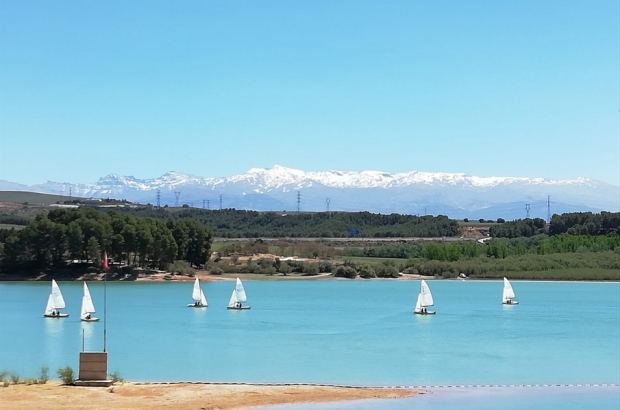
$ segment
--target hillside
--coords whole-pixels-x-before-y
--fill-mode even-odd
[[[58,203],[62,203],[66,201],[81,200],[85,199],[60,195],[42,193],[23,191],[0,191],[0,204],[5,204],[5,206],[10,206],[10,204],[16,204],[39,205],[44,206]]]

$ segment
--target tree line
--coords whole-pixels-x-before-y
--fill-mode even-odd
[[[460,231],[458,222],[445,216],[421,216],[394,214],[378,214],[367,212],[318,212],[314,213],[292,212],[262,212],[232,209],[212,210],[189,208],[159,208],[151,206],[123,209],[118,211],[136,216],[177,220],[194,220],[211,227],[214,237],[237,238],[255,238],[304,237],[331,238],[355,236],[364,237],[450,237],[458,235]]]
[[[561,234],[556,236],[540,235],[533,237],[507,238],[498,238],[492,239],[483,245],[473,241],[449,242],[422,242],[403,244],[388,244],[375,247],[355,248],[344,248],[343,256],[390,258],[398,258],[403,259],[418,258],[441,261],[456,261],[466,259],[472,259],[484,256],[497,259],[504,259],[509,256],[517,256],[529,254],[544,255],[558,253],[576,253],[613,251],[620,248],[620,236],[616,234],[602,236]]]
[[[614,233],[620,236],[620,212],[615,213],[603,211],[603,213],[581,212],[558,214],[553,215],[548,227],[543,219],[539,218],[530,219],[530,218],[516,220],[496,225],[490,226],[490,233],[492,237],[516,238],[521,237],[530,237],[547,233],[552,236],[566,233],[570,235],[590,235],[594,236],[603,235]]]
[[[167,269],[169,264],[176,260],[183,260],[196,267],[204,265],[209,257],[212,238],[211,230],[197,221],[189,220],[166,220],[122,214],[114,210],[103,212],[87,207],[69,210],[65,209],[53,210],[45,214],[40,214],[23,230],[0,230],[0,269],[6,272],[33,269],[47,269],[65,266],[68,260],[100,265],[104,250],[113,260],[128,266]]]

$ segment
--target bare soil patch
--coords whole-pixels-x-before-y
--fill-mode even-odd
[[[215,410],[244,409],[257,406],[298,403],[324,402],[380,398],[385,399],[409,397],[418,393],[412,390],[400,389],[379,389],[312,386],[268,386],[244,385],[182,384],[160,385],[161,384],[139,385],[128,383],[107,388],[61,386],[58,382],[49,382],[44,385],[11,385],[5,388],[0,387],[0,401],[3,409],[19,410],[24,409],[53,409],[60,408],[70,410],[115,409],[113,410],[158,408],[176,410]]]

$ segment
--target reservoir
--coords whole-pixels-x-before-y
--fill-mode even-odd
[[[427,281],[434,297],[436,316],[412,314],[421,282],[413,280],[340,280],[300,281],[243,281],[251,310],[235,311],[226,309],[235,282],[223,281],[201,282],[210,307],[201,309],[190,308],[193,282],[107,282],[106,287],[106,349],[109,353],[109,370],[130,381],[192,381],[282,383],[328,383],[370,386],[541,385],[620,384],[620,283],[511,281],[520,305],[501,305],[502,281]],[[51,282],[0,282],[0,369],[19,373],[21,378],[36,377],[42,365],[48,366],[53,377],[59,367],[70,366],[77,372],[79,351],[103,351],[104,282],[88,282],[99,322],[87,323],[79,321],[82,282],[59,282],[70,317],[61,319],[43,318]],[[432,396],[449,401],[459,389],[444,389],[445,394],[419,396],[422,402]],[[485,396],[513,394],[487,388]],[[617,386],[610,399],[620,399]]]

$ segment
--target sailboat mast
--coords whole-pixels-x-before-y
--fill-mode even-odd
[[[104,252],[104,259],[103,263],[104,273],[104,315],[103,346],[103,352],[106,352],[107,330],[106,323],[107,325],[107,271],[108,265],[107,256],[107,252]]]

